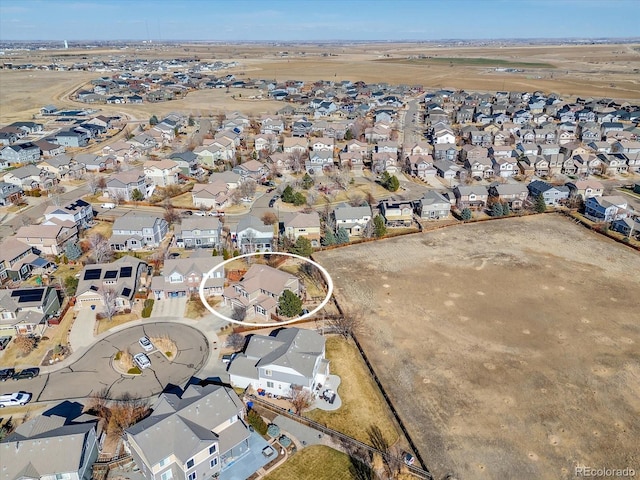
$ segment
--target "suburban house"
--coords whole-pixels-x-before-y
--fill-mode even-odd
[[[0,206],[8,206],[19,203],[23,196],[24,191],[20,186],[2,181],[0,181]]]
[[[314,393],[319,385],[325,384],[329,373],[329,362],[325,357],[325,337],[312,330],[295,328],[278,329],[269,336],[261,335],[252,335],[243,352],[236,355],[228,366],[230,382],[234,387],[243,388],[250,386],[255,390],[261,389],[270,394],[282,396],[291,396],[292,388],[299,387]]]
[[[499,184],[493,184],[488,188],[489,195],[503,203],[507,203],[512,210],[517,210],[522,208],[529,195],[529,189],[524,185],[519,183],[515,184]]]
[[[388,200],[384,200],[379,204],[380,213],[384,216],[386,227],[410,227],[413,222],[413,208],[411,203],[407,202]]]
[[[345,229],[350,236],[361,236],[364,230],[371,220],[372,218],[372,211],[369,205],[354,207],[345,203],[335,206],[333,213],[336,223],[336,230],[341,228]]]
[[[297,295],[301,294],[301,286],[298,277],[287,272],[261,264],[253,264],[240,280],[224,289],[223,298],[224,304],[233,308],[239,308],[245,311],[248,317],[256,316],[265,319],[269,319],[277,313],[278,300],[286,289]]]
[[[603,196],[599,197],[590,197],[585,200],[585,216],[591,220],[597,222],[609,222],[622,219],[628,217],[628,203],[622,196]]]
[[[484,208],[487,202],[489,194],[487,188],[482,185],[469,186],[459,185],[453,188],[453,192],[459,209],[467,208],[478,209]]]
[[[66,404],[76,406],[69,402],[65,402],[52,408],[46,412],[22,423],[0,443],[0,455],[3,465],[2,478],[7,480],[20,479],[38,479],[90,480],[92,476],[92,466],[99,456],[99,441],[98,419],[90,415],[81,413],[82,406],[78,404],[73,416],[68,414],[69,408],[64,408]]]
[[[169,259],[165,260],[161,275],[152,277],[151,290],[157,300],[176,297],[188,297],[199,292],[199,288],[204,275],[208,275],[203,289],[205,296],[222,295],[224,284],[224,267],[219,268],[208,276],[210,271],[220,265],[224,261],[222,256],[212,256],[210,250],[203,249],[193,251],[192,255],[186,258]]]
[[[309,153],[309,157],[305,161],[305,171],[311,175],[323,175],[327,171],[331,171],[334,166],[333,152],[330,150],[319,149],[321,150],[314,150]]]
[[[541,195],[544,199],[546,205],[554,206],[559,204],[569,198],[570,189],[566,186],[554,186],[539,180],[535,180],[528,185],[529,192],[531,197],[535,198]]]
[[[585,200],[588,198],[602,196],[604,191],[604,187],[602,183],[596,180],[589,179],[587,180],[579,180],[573,183],[566,183],[565,185],[570,188],[572,195],[579,195]]]
[[[21,188],[25,191],[42,189],[45,190],[49,189],[58,183],[58,180],[55,175],[39,168],[33,164],[29,164],[10,171],[4,175],[4,181],[7,183],[13,184]]]
[[[94,223],[94,218],[92,205],[79,198],[63,206],[50,206],[44,211],[45,220],[42,225],[52,224],[56,222],[60,222],[71,221],[76,225],[79,231],[89,228]]]
[[[235,234],[232,238],[236,246],[242,254],[258,252],[271,252],[273,247],[274,231],[273,225],[266,225],[259,219],[251,215],[247,215],[241,219],[236,227]]]
[[[362,172],[364,167],[364,159],[362,153],[359,151],[350,151],[346,152],[339,152],[339,159],[341,168],[349,170],[356,172]]]
[[[78,229],[75,223],[71,221],[66,220],[48,224],[29,225],[20,227],[15,235],[16,239],[38,250],[43,254],[57,256],[63,254],[66,243],[78,241]]]
[[[194,184],[191,194],[192,194],[192,202],[195,207],[218,210],[222,208],[228,204],[230,197],[230,190],[227,183],[219,181],[213,183],[201,184]]]
[[[320,247],[320,241],[321,232],[320,219],[318,212],[305,213],[297,212],[287,214],[283,223],[282,221],[280,227],[280,232],[288,237],[294,242],[300,237],[304,237],[309,239],[313,247]]]
[[[137,189],[142,195],[144,199],[151,195],[153,188],[149,189],[147,186],[145,173],[139,170],[129,170],[112,174],[111,177],[107,180],[106,191],[109,197],[115,199],[121,199],[127,201],[131,201],[133,192]]]
[[[0,289],[0,335],[12,335],[19,334],[23,335],[34,334],[41,335],[47,327],[46,321],[59,312],[61,305],[57,290],[52,287],[26,287],[15,289]]]
[[[143,261],[129,255],[125,255],[114,262],[101,264],[88,264],[80,272],[79,281],[76,293],[76,309],[81,309],[89,306],[95,307],[105,307],[104,298],[113,297],[112,302],[118,310],[131,309],[135,294],[141,285],[144,275],[146,281],[147,264]]]
[[[44,160],[36,165],[41,169],[55,175],[58,180],[76,179],[80,179],[86,171],[86,168],[84,164],[80,164],[70,158],[69,156],[62,154],[62,155]]]
[[[8,166],[18,164],[36,163],[40,159],[41,155],[40,147],[31,142],[10,145],[0,149],[0,157],[3,163],[7,164]]]
[[[22,242],[13,237],[8,237],[0,241],[0,282],[4,283],[6,280],[18,282],[26,279],[31,276],[32,271],[43,271],[54,266],[51,262],[40,256],[40,252],[33,247]]]
[[[627,217],[615,220],[611,223],[611,229],[624,235],[628,237],[634,236],[636,239],[640,239],[640,219],[638,218],[635,219]]]
[[[422,198],[418,200],[418,212],[421,219],[430,220],[439,220],[448,218],[450,212],[451,204],[449,199],[445,197],[440,193],[434,190],[430,190],[424,193]]]
[[[242,179],[250,178],[256,181],[260,181],[269,174],[269,170],[266,165],[256,160],[250,160],[237,166],[232,169],[233,172],[240,175]]]
[[[188,217],[182,219],[181,225],[175,225],[175,231],[176,245],[180,248],[218,248],[220,245],[222,226],[218,218],[212,217]]]
[[[113,224],[112,236],[109,240],[109,244],[114,251],[129,251],[138,250],[144,248],[154,248],[158,247],[164,238],[168,231],[168,224],[165,219],[151,214],[138,213],[134,211],[131,211],[116,219]]]
[[[303,137],[293,136],[295,137],[284,137],[283,144],[283,149],[284,153],[291,154],[297,152],[303,154],[308,152],[308,140]]]
[[[142,478],[149,480],[205,480],[218,477],[224,480],[226,472],[231,472],[234,465],[242,464],[242,457],[250,452],[251,445],[257,443],[244,420],[245,407],[232,388],[211,384],[206,386],[190,385],[180,393],[162,393],[154,405],[151,415],[125,430],[124,437],[126,448],[131,454]],[[246,478],[246,474],[227,478]],[[260,442],[257,448],[262,449],[266,442]]]
[[[82,164],[87,172],[101,172],[114,167],[117,162],[116,158],[111,156],[99,156],[95,154],[86,153],[74,155],[74,161],[79,164]]]
[[[174,185],[178,183],[178,174],[180,169],[175,161],[168,159],[162,160],[149,160],[143,163],[144,174],[148,181],[158,187],[165,187],[170,185]]]
[[[371,168],[372,172],[376,174],[380,174],[386,172],[390,174],[394,174],[399,171],[397,157],[397,153],[383,152],[379,153],[372,153],[372,161]]]
[[[68,147],[83,147],[87,145],[89,140],[89,135],[85,132],[74,130],[67,130],[56,133],[54,137],[54,143]]]

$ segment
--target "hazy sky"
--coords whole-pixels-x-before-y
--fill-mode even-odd
[[[272,40],[291,41],[334,40],[430,40],[443,39],[595,37],[627,37],[640,36],[640,0],[322,0],[273,0],[267,1],[241,0],[0,0],[0,40],[183,40],[250,41]]]

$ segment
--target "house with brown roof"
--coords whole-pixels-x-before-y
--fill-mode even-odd
[[[0,283],[7,281],[14,281],[18,282],[26,279],[31,276],[32,272],[38,269],[44,270],[52,267],[53,264],[40,256],[39,252],[35,248],[20,241],[13,237],[9,237],[0,241]]]
[[[74,222],[66,220],[64,221],[58,221],[52,224],[30,225],[20,227],[16,233],[16,239],[38,250],[45,255],[52,255],[57,256],[63,254],[66,243],[77,241],[78,235],[78,229]]]
[[[320,247],[320,242],[321,230],[319,214],[315,211],[310,213],[295,212],[287,214],[280,226],[281,235],[285,235],[295,242],[300,237],[304,237],[309,239],[313,247]]]
[[[156,300],[179,297],[185,297],[198,293],[200,285],[205,275],[207,275],[204,286],[204,296],[222,295],[224,287],[224,267],[218,268],[210,274],[211,270],[219,266],[223,261],[223,256],[211,256],[211,250],[203,249],[197,249],[187,258],[166,259],[160,275],[152,277],[151,288]]]
[[[286,289],[297,295],[301,295],[301,285],[297,276],[262,264],[253,264],[238,282],[224,289],[223,298],[224,305],[245,310],[248,317],[256,316],[260,318],[269,319],[271,315],[277,313],[278,300]]]
[[[149,160],[143,163],[143,169],[146,179],[154,185],[160,187],[164,187],[177,184],[178,180],[179,167],[176,161],[168,159],[164,159],[162,160]]]

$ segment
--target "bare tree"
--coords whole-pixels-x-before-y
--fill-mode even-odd
[[[375,233],[374,224],[372,220],[369,220],[362,231],[362,236],[365,238],[373,238]]]
[[[316,202],[318,197],[318,193],[314,190],[310,190],[307,194],[306,199],[307,205],[311,206],[315,205]]]
[[[165,212],[163,216],[165,220],[170,225],[179,221],[180,219],[180,215],[170,203],[169,205],[165,207]]]
[[[245,307],[241,306],[234,306],[231,316],[232,319],[238,321],[243,321],[245,320],[247,311]]]
[[[87,184],[92,194],[96,194],[99,189],[98,181],[102,177],[98,177],[96,174],[92,174],[88,176],[87,180]]]
[[[117,435],[121,435],[124,431],[127,428],[146,416],[147,416],[150,410],[147,400],[134,397],[129,394],[125,394],[118,399],[111,402],[109,407],[110,415],[108,426],[109,431]]]
[[[291,397],[289,401],[291,404],[296,414],[300,414],[304,411],[310,408],[313,404],[314,399],[312,394],[309,390],[305,389],[298,385],[292,385],[291,390]]]
[[[94,258],[96,263],[104,263],[108,261],[112,258],[113,253],[109,244],[108,239],[99,233],[94,233],[88,237],[89,248],[91,252],[91,256]]]
[[[287,158],[289,161],[291,170],[295,173],[300,173],[304,167],[305,161],[308,157],[308,153],[300,150],[296,149],[289,154]]]
[[[36,346],[36,341],[33,336],[20,334],[21,335],[17,335],[14,341],[14,345],[18,348],[22,355],[26,355],[33,351]]]
[[[349,200],[349,204],[354,207],[357,207],[365,205],[367,203],[362,193],[358,192],[356,192],[350,196]]]
[[[226,344],[227,346],[232,348],[236,351],[240,350],[244,347],[245,343],[245,337],[238,333],[232,333],[227,337]]]
[[[278,218],[276,214],[272,212],[271,212],[266,211],[261,217],[261,221],[266,225],[273,225],[277,223],[278,222]]]
[[[257,188],[257,184],[255,180],[248,178],[243,181],[239,187],[243,197],[252,197],[255,193]]]
[[[328,319],[329,326],[337,333],[346,339],[360,332],[364,325],[364,316],[362,312],[350,312],[346,311],[343,315],[332,317]]]
[[[401,466],[401,453],[395,448],[391,447],[380,428],[376,425],[372,425],[367,431],[372,446],[377,449],[380,453],[387,478],[397,478],[400,472]]]
[[[103,311],[109,320],[111,320],[117,311],[117,307],[116,302],[117,294],[115,290],[111,287],[102,287],[99,292],[101,297],[104,304],[104,308]]]

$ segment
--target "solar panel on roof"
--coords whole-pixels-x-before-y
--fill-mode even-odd
[[[40,288],[35,288],[37,289],[19,290],[12,292],[12,297],[18,297],[18,302],[32,302],[37,301],[41,299],[44,291],[44,289]]]
[[[118,274],[118,270],[109,270],[111,271],[107,271],[104,276],[104,279],[111,279],[116,278]]]
[[[100,278],[101,274],[101,269],[89,269],[85,271],[84,280],[96,280]]]
[[[120,277],[124,278],[128,278],[132,276],[132,267],[128,266],[126,267],[122,267],[120,270]]]
[[[127,287],[124,287],[122,293],[123,296],[128,297],[131,293],[131,289]]]

